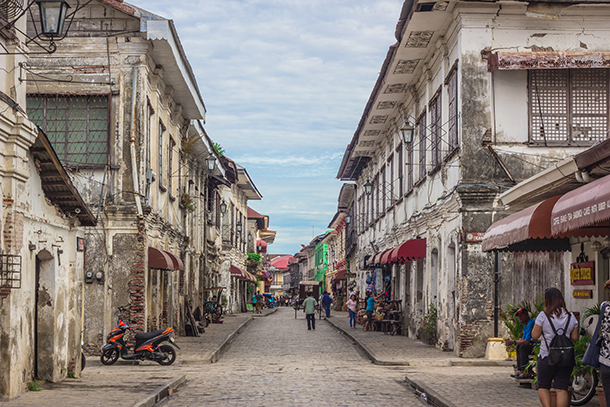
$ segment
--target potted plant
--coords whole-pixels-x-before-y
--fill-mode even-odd
[[[430,345],[434,345],[436,341],[436,325],[438,316],[438,312],[436,307],[432,304],[430,304],[427,312],[424,316],[423,322],[421,327],[418,331],[417,335],[418,339],[422,342]]]

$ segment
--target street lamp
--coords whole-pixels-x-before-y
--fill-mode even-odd
[[[367,181],[364,185],[366,195],[371,195],[373,186],[373,184],[368,178]]]
[[[227,209],[227,205],[225,201],[224,200],[220,203],[219,208],[221,213],[224,214],[226,213]]]
[[[345,220],[346,224],[350,224],[351,222],[351,215],[347,214],[349,215],[346,215]]]
[[[35,0],[39,7],[42,30],[42,35],[51,38],[56,37],[60,37],[62,33],[67,12],[70,7],[66,0]]]
[[[413,141],[414,127],[410,124],[408,120],[407,120],[400,129],[400,132],[405,143],[410,143]]]
[[[237,222],[236,227],[237,232],[240,233],[241,233],[242,229],[242,224],[241,222]]]

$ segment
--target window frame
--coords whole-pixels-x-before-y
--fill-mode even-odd
[[[42,101],[42,110],[41,127],[49,137],[53,133],[60,133],[56,131],[47,130],[48,110],[48,101],[53,98],[57,99],[68,100],[71,98],[84,98],[88,101],[85,106],[87,113],[85,120],[87,122],[86,137],[85,142],[88,150],[84,153],[78,153],[85,155],[87,163],[77,163],[69,160],[69,156],[74,154],[69,154],[65,148],[62,154],[56,146],[63,144],[67,145],[71,143],[69,140],[70,129],[67,123],[69,119],[66,113],[66,128],[63,133],[65,141],[61,142],[55,141],[51,141],[58,156],[63,165],[68,168],[103,168],[108,165],[110,155],[112,111],[111,106],[112,98],[112,94],[108,92],[100,93],[78,93],[72,94],[46,93],[27,93],[26,100],[32,98],[40,98]],[[93,154],[88,149],[90,143],[95,143],[89,140],[89,131],[102,131],[100,130],[90,130],[89,125],[90,119],[89,115],[90,109],[90,100],[93,98],[100,98],[105,96],[106,100],[105,110],[106,108],[106,133],[105,152],[95,154],[103,154],[105,159],[103,163],[89,163],[89,154]],[[69,105],[62,109],[69,113]]]
[[[457,59],[449,72],[445,81],[445,84],[447,88],[448,110],[448,141],[447,139],[448,149],[444,159],[446,160],[450,158],[459,148],[458,123],[458,119],[459,115],[458,110],[459,105],[458,98],[458,61]]]
[[[426,111],[424,110],[418,119],[416,123],[416,127],[418,131],[418,139],[419,155],[418,160],[419,172],[419,176],[417,180],[414,185],[415,187],[423,183],[426,178],[428,173],[426,169],[426,157],[427,153],[426,144],[427,135],[426,118]]]
[[[442,88],[439,88],[431,99],[428,105],[429,109],[430,123],[429,127],[430,129],[430,140],[431,160],[430,164],[431,168],[429,174],[433,174],[440,169],[442,162],[442,104]]]
[[[597,142],[605,140],[610,129],[610,68],[567,68],[565,69],[554,69],[528,70],[528,145],[533,146],[591,146]],[[605,101],[605,111],[601,113],[576,113],[578,107],[574,101],[580,98],[574,93],[585,92],[589,90],[602,90]],[[575,139],[574,128],[577,124],[574,119],[583,117],[605,119],[605,128],[599,126],[597,131],[605,134],[589,140]],[[603,70],[605,74],[605,86],[579,87],[576,82],[575,77],[577,73],[582,73],[587,71],[598,73]],[[559,73],[565,73],[566,86],[555,86],[549,85],[540,92],[534,77],[538,75],[551,74],[555,75]],[[545,125],[545,118],[554,119],[565,116],[565,129],[566,135],[564,140],[548,139],[547,131],[551,131],[552,126]],[[560,91],[565,88],[565,101],[550,107],[540,102],[540,95],[544,95],[545,91],[549,92],[553,90]],[[554,108],[564,109],[565,113],[547,111]],[[536,129],[535,119],[541,117],[540,126]],[[541,135],[538,139],[534,138],[535,132],[540,130]],[[541,106],[545,107],[546,112],[542,112]]]

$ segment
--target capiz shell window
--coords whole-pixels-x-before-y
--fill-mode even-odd
[[[573,69],[529,70],[530,142],[534,144],[551,145],[589,145],[607,138],[609,106],[608,101],[609,69]]]
[[[99,166],[106,165],[108,152],[109,102],[108,95],[52,95],[32,94],[27,97],[27,112],[30,119],[45,131],[63,165],[70,167]]]

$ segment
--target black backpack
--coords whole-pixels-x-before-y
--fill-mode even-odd
[[[566,336],[566,334],[572,314],[568,313],[568,318],[565,327],[559,329],[563,332],[559,335],[550,318],[546,317],[555,335],[550,344],[545,340],[548,352],[548,365],[552,367],[573,367],[575,363],[574,345],[570,337]]]

